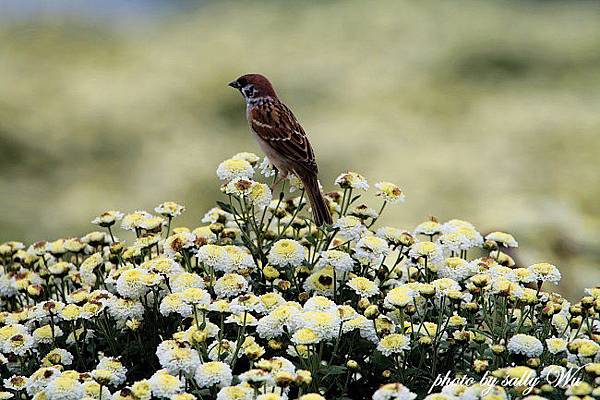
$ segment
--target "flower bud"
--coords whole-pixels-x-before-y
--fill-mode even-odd
[[[491,346],[491,349],[494,354],[501,354],[505,352],[506,348],[504,345],[498,344],[494,344],[496,345]]]
[[[285,280],[281,280],[278,284],[278,286],[282,291],[286,291],[290,289],[291,288],[291,284],[289,281]]]
[[[270,349],[277,351],[277,350],[281,350],[283,347],[283,342],[280,341],[275,339],[271,339],[268,341],[268,345]]]
[[[30,297],[34,298],[39,297],[42,293],[43,295],[44,289],[42,285],[37,284],[35,285],[29,285],[27,288],[27,292]]]
[[[361,298],[358,302],[358,308],[361,309],[365,309],[370,306],[370,301],[366,298]]]
[[[569,308],[569,311],[573,316],[577,316],[582,314],[582,310],[581,305],[577,304],[573,305]]]
[[[295,377],[290,373],[286,371],[280,371],[275,374],[275,381],[277,385],[278,386],[284,388],[288,387],[292,382],[294,382]]]
[[[474,285],[479,288],[483,288],[489,284],[489,275],[483,274],[479,274],[472,277],[471,276],[471,280]]]
[[[411,234],[407,232],[402,232],[399,239],[400,244],[405,247],[409,247],[413,245],[415,243],[415,239]]]
[[[310,297],[310,294],[307,292],[301,292],[298,296],[298,300],[302,303],[306,302]]]
[[[498,245],[495,241],[491,240],[486,240],[483,245],[483,248],[488,251],[494,251],[498,250]]]
[[[392,374],[392,372],[391,371],[386,369],[382,373],[382,377],[386,379],[390,378]]]
[[[465,303],[460,307],[467,311],[473,313],[478,311],[479,307],[479,306],[477,303],[473,302],[467,302],[469,303]]]
[[[217,235],[221,233],[225,228],[225,226],[221,223],[214,223],[210,225],[209,226],[209,230],[210,228],[211,232]]]
[[[414,304],[407,304],[404,309],[404,313],[408,315],[409,316],[411,316],[415,314],[417,310]]]
[[[581,299],[581,304],[582,308],[587,309],[589,309],[593,307],[594,305],[594,298],[590,296],[586,296]]]
[[[537,368],[541,363],[540,359],[536,357],[537,358],[531,358],[527,359],[527,364],[528,366],[533,368]]]
[[[484,360],[476,359],[473,364],[473,366],[474,370],[478,373],[482,373],[486,371],[487,370],[489,366],[489,362],[486,360]]]
[[[297,385],[310,385],[312,381],[312,377],[310,372],[306,370],[297,370],[296,373],[296,377],[295,381]]]
[[[430,284],[422,284],[419,289],[419,292],[422,296],[426,298],[430,298],[434,296],[436,292],[436,287]]]
[[[346,362],[347,369],[348,368],[352,370],[357,370],[359,369],[359,365],[358,362],[352,359],[351,359]]]
[[[371,305],[367,307],[364,313],[365,317],[366,317],[369,319],[376,319],[379,315],[379,310],[377,306],[375,305]]]
[[[580,316],[572,318],[569,322],[569,324],[572,329],[576,329],[580,327],[582,322],[582,317]]]
[[[263,274],[267,280],[272,281],[277,278],[278,278],[280,274],[278,270],[274,267],[270,265],[268,265],[263,268]]]

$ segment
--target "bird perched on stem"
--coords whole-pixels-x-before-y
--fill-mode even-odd
[[[332,217],[320,189],[317,176],[318,170],[313,150],[305,132],[290,109],[280,101],[270,81],[261,74],[246,74],[229,83],[231,87],[238,89],[245,99],[247,107],[246,114],[250,129],[262,150],[279,172],[278,178],[274,186],[290,173],[295,174],[302,182],[310,202],[315,222],[319,226],[332,223]]]

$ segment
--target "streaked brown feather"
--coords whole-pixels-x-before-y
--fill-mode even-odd
[[[318,169],[313,150],[309,142],[305,132],[293,114],[291,110],[277,99],[268,99],[268,100],[254,106],[250,113],[250,124],[253,131],[276,151],[283,156],[293,164],[295,169],[303,170],[298,172],[303,172],[317,175]]]

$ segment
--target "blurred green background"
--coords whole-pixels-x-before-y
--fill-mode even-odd
[[[333,189],[332,180],[347,168],[362,173],[373,183],[382,178],[401,184],[407,195],[406,203],[388,209],[387,223],[409,229],[429,216],[468,219],[484,233],[494,229],[512,232],[522,245],[517,254],[519,262],[549,261],[559,266],[564,275],[561,291],[570,296],[600,282],[600,2],[497,1],[368,1],[251,2],[125,1],[81,2],[3,1],[0,7],[0,240],[31,241],[84,234],[95,228],[88,222],[104,209],[150,209],[164,200],[182,201],[189,209],[178,223],[196,227],[205,210],[220,196],[214,168],[223,159],[241,150],[260,152],[246,128],[242,98],[225,84],[245,72],[262,72],[271,78],[279,92],[312,136],[326,189]]]

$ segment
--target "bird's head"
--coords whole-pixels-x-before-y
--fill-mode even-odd
[[[268,97],[276,98],[277,96],[275,91],[271,83],[265,76],[258,74],[246,74],[229,83],[229,86],[239,90],[246,100],[246,101],[259,98]]]

